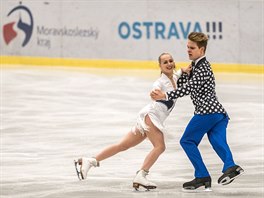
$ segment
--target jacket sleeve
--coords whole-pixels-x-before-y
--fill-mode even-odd
[[[180,87],[187,83],[189,77],[186,73],[182,73],[182,75],[178,77],[177,86]]]
[[[202,68],[203,69],[197,69],[191,79],[177,89],[173,91],[168,92],[166,93],[166,97],[169,101],[170,100],[185,96],[185,95],[189,95],[192,92],[196,90],[199,90],[204,83],[205,81],[209,76],[208,71],[206,71]],[[181,79],[180,77],[179,81]],[[187,78],[186,79],[187,81]]]

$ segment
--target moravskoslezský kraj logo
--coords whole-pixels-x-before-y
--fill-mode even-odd
[[[17,28],[25,33],[25,37],[22,43],[22,47],[26,46],[28,43],[32,35],[33,27],[33,19],[31,11],[25,6],[21,5],[19,5],[11,10],[7,15],[7,17],[11,17],[9,16],[16,14],[18,15],[18,21],[12,21],[8,23],[3,26],[3,34],[4,40],[7,45],[13,40],[16,38],[18,33],[14,30],[14,26],[18,27]],[[29,19],[29,23],[27,23],[23,22],[23,17],[25,17],[24,13],[22,18],[21,16],[21,12],[25,12],[28,16]]]

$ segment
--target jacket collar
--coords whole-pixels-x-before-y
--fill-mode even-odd
[[[206,60],[206,58],[207,57],[203,56],[201,57],[195,61],[195,67],[194,65],[195,68],[202,62]]]

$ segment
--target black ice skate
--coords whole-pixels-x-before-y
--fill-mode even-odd
[[[191,192],[206,191],[211,191],[211,178],[209,175],[208,177],[198,178],[196,178],[189,182],[184,183],[183,186],[183,191],[187,192]]]
[[[218,183],[224,185],[230,184],[234,179],[238,177],[244,173],[244,171],[240,166],[236,165],[235,166],[228,168],[224,173],[218,180]]]

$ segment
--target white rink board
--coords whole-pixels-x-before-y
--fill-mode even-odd
[[[180,1],[149,1],[145,0],[139,1],[118,1],[114,0],[108,1],[103,0],[93,1],[59,1],[55,0],[47,1],[42,0],[34,1],[22,1],[21,5],[16,1],[1,0],[1,22],[3,28],[0,29],[0,43],[1,55],[13,56],[54,57],[90,59],[141,60],[155,60],[164,51],[172,53],[177,61],[187,61],[186,44],[187,35],[192,31],[201,31],[211,36],[208,48],[208,57],[215,62],[226,63],[263,64],[263,47],[264,43],[263,20],[263,1],[257,0],[248,1],[242,0],[210,0],[196,1],[192,0]],[[25,37],[25,31],[33,31],[26,46],[22,47]],[[17,26],[20,18],[28,27],[24,29]],[[13,28],[6,28],[6,36],[3,32],[4,26],[14,22]],[[28,10],[20,9],[24,5]],[[32,16],[31,22],[29,12]],[[15,37],[10,36],[17,33]]]

